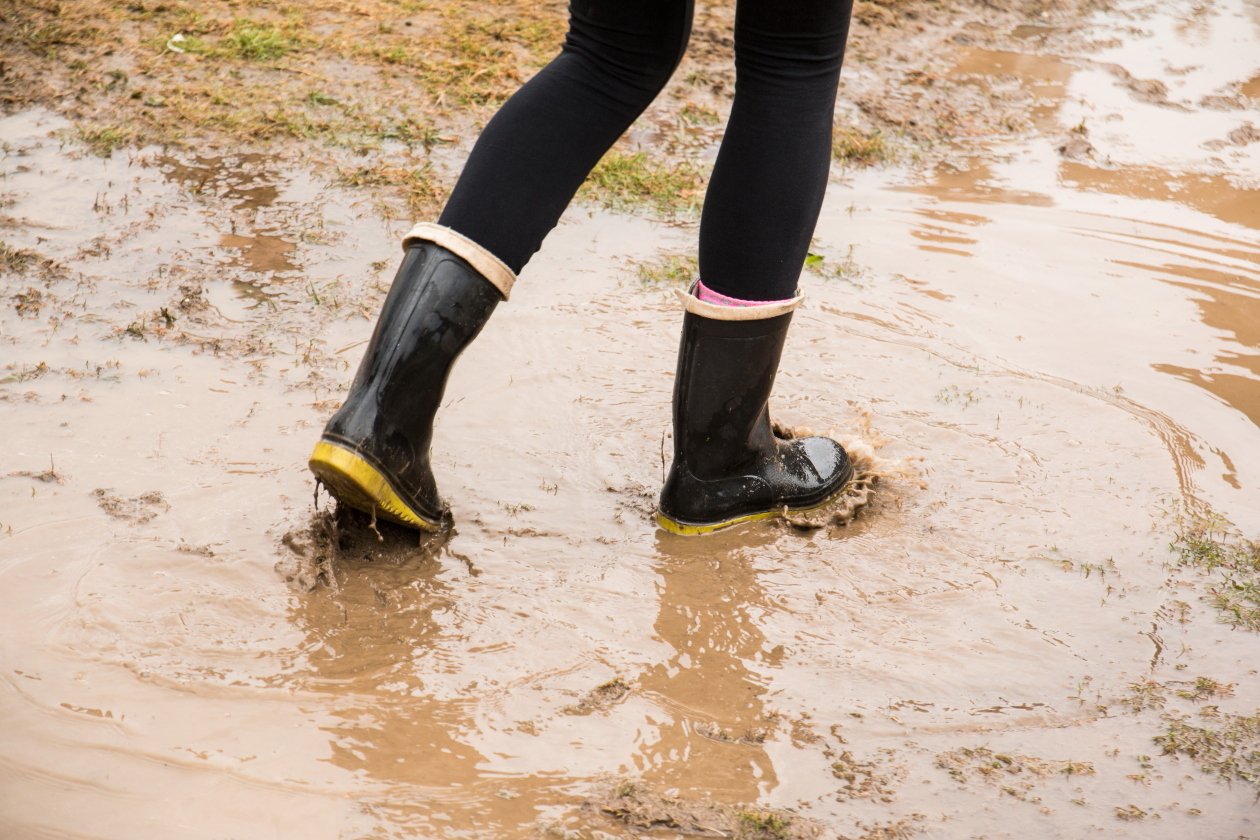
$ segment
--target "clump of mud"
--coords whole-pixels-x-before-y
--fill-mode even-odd
[[[561,711],[565,714],[574,715],[587,715],[593,712],[603,710],[621,701],[630,693],[631,688],[627,682],[620,677],[616,677],[592,689],[577,703],[566,707]]]
[[[339,504],[332,510],[317,510],[306,525],[286,532],[280,540],[290,553],[276,563],[275,569],[289,585],[302,592],[310,592],[322,588],[339,589],[339,574],[345,565],[382,562],[401,564],[412,558],[419,552],[431,549],[433,540],[442,541],[448,533],[444,531],[435,535],[428,535],[370,517],[360,512]]]
[[[112,518],[139,524],[147,523],[160,514],[170,510],[170,506],[161,492],[153,491],[129,498],[116,495],[110,489],[98,488],[93,493],[101,509]]]
[[[772,716],[767,726],[748,727],[742,734],[738,734],[715,723],[702,721],[694,725],[694,730],[701,736],[718,742],[751,745],[763,744],[771,735],[777,722],[776,717]]]
[[[587,807],[620,821],[633,829],[648,831],[663,829],[687,836],[734,838],[738,840],[800,840],[823,837],[821,826],[789,812],[748,806],[735,806],[663,794],[639,782],[622,780],[604,794],[588,800]]]
[[[1059,154],[1066,159],[1076,161],[1084,161],[1091,160],[1097,155],[1097,150],[1090,141],[1088,135],[1088,130],[1083,122],[1071,129],[1062,143],[1056,147]]]

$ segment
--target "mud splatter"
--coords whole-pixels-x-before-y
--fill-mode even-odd
[[[151,491],[135,497],[124,497],[116,494],[108,489],[98,488],[92,492],[99,507],[112,518],[137,524],[143,524],[170,510],[170,505],[160,491]]]
[[[395,564],[404,563],[419,554],[429,554],[442,544],[448,535],[444,532],[434,534],[422,533],[375,518],[343,505],[335,504],[332,510],[318,510],[303,527],[285,532],[280,541],[287,552],[275,565],[276,570],[286,582],[300,592],[311,592],[323,588],[338,589],[343,567],[374,563]]]
[[[823,507],[811,511],[793,512],[784,507],[782,520],[793,528],[804,531],[816,530],[830,526],[843,527],[851,523],[861,510],[869,505],[880,477],[877,467],[873,446],[865,439],[832,431],[827,435],[839,441],[849,455],[854,468],[854,475],[842,492]],[[816,433],[808,426],[790,426],[773,421],[773,432],[779,439],[788,440],[811,436]]]

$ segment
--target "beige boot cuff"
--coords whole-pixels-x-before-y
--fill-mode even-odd
[[[432,223],[418,223],[404,237],[402,242],[404,251],[417,241],[431,242],[450,251],[468,262],[481,276],[498,289],[505,302],[517,277],[511,269],[489,251],[474,241],[450,228]]]
[[[702,301],[689,291],[675,289],[676,294],[682,302],[686,311],[709,319],[734,321],[757,320],[772,318],[791,312],[797,308],[804,299],[804,294],[798,294],[793,298],[785,300],[749,306],[732,306],[718,305]]]

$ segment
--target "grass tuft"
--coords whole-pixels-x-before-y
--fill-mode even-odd
[[[127,127],[112,125],[89,125],[77,127],[77,132],[80,140],[95,154],[104,158],[110,157],[114,151],[128,145],[136,139],[135,131]]]
[[[1205,773],[1211,773],[1227,781],[1242,781],[1260,787],[1260,712],[1249,716],[1235,715],[1207,715],[1208,719],[1218,719],[1222,724],[1217,728],[1193,725],[1188,717],[1173,721],[1165,734],[1153,738],[1165,755],[1183,755],[1194,760]]]
[[[1245,539],[1218,515],[1196,516],[1183,524],[1169,547],[1176,556],[1175,565],[1180,568],[1190,568],[1210,577],[1207,600],[1220,612],[1220,620],[1234,628],[1260,631],[1260,542]]]
[[[663,285],[683,287],[689,286],[698,274],[698,260],[695,256],[680,254],[669,254],[654,262],[637,264],[637,277],[644,285]]]
[[[223,48],[234,57],[249,61],[273,61],[297,50],[299,44],[296,40],[273,26],[261,24],[245,19],[239,19],[234,23],[233,28],[224,39]]]
[[[736,812],[739,829],[738,837],[772,840],[786,840],[790,835],[791,819],[770,811],[765,811],[748,809]]]
[[[636,207],[647,207],[660,214],[672,216],[680,213],[695,212],[700,206],[704,179],[700,169],[689,163],[668,164],[654,159],[644,152],[626,153],[614,149],[603,158],[591,173],[583,187],[585,195],[611,209],[632,209]]]
[[[425,217],[435,212],[446,192],[434,172],[431,165],[427,163],[419,167],[393,166],[382,161],[371,165],[339,170],[337,182],[345,186],[360,188],[371,187],[395,187],[403,192],[409,209],[418,217]]]
[[[833,154],[836,160],[844,164],[867,166],[886,162],[892,159],[892,152],[882,132],[878,129],[866,132],[851,128],[840,128],[835,131],[833,138]]]

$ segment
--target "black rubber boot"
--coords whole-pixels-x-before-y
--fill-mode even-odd
[[[821,506],[841,491],[854,474],[844,447],[827,437],[813,437],[785,440],[774,435],[767,406],[793,311],[799,300],[747,307],[719,307],[687,296],[673,401],[674,461],[661,493],[657,521],[663,528],[678,534],[703,534],[743,522]]]
[[[340,503],[416,529],[437,530],[447,517],[447,508],[439,496],[430,466],[430,447],[434,418],[455,359],[480,331],[500,300],[506,299],[515,278],[510,270],[480,246],[448,228],[427,224],[416,226],[404,240],[405,257],[388,294],[373,335],[344,404],[328,422],[310,458],[310,469]]]

